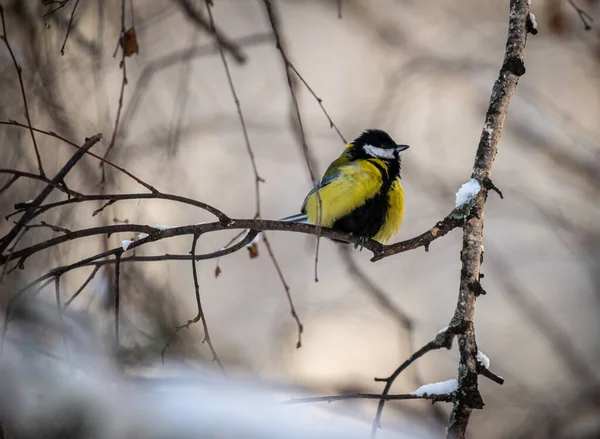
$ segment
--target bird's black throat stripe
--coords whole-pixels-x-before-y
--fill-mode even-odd
[[[380,189],[376,195],[368,200],[362,205],[343,217],[339,219],[333,224],[333,228],[347,232],[362,237],[367,237],[371,238],[376,235],[384,224],[389,206],[389,191],[395,179],[400,177],[400,159],[395,159],[391,160],[375,159],[371,157],[360,157],[367,160],[376,167],[381,174],[382,178],[382,184]],[[381,164],[380,160],[384,162],[385,166]]]

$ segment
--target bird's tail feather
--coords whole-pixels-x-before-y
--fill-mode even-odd
[[[307,223],[308,223],[308,216],[305,214],[298,214],[290,216],[280,219],[280,221],[285,222]]]

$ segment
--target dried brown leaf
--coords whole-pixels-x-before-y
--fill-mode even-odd
[[[121,39],[120,44],[123,50],[126,57],[130,57],[134,54],[139,54],[139,46],[137,40],[135,29],[134,27],[130,27],[125,33]]]
[[[259,256],[258,245],[257,243],[253,242],[253,243],[247,246],[249,253],[250,260],[251,259],[253,259]]]

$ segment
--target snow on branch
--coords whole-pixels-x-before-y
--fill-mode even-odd
[[[464,183],[456,194],[456,207],[458,208],[464,205],[472,202],[480,191],[481,187],[480,183],[476,179],[472,178],[466,183]]]
[[[420,397],[428,395],[441,395],[445,394],[448,395],[454,392],[458,389],[458,381],[455,379],[450,379],[450,380],[422,385],[418,389],[410,393]]]

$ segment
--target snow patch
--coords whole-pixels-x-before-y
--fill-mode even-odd
[[[454,392],[458,389],[458,382],[455,378],[450,380],[427,384],[423,385],[410,394],[417,396],[435,395],[450,394]]]
[[[478,350],[476,357],[477,360],[480,365],[487,369],[489,369],[491,362],[489,358],[482,351]]]
[[[481,189],[480,183],[476,179],[472,178],[466,183],[464,183],[456,194],[456,208],[460,207],[465,204],[470,203],[477,195]]]
[[[533,29],[537,30],[537,24],[535,14],[530,12],[529,15],[530,20],[532,24]]]
[[[134,241],[128,240],[123,240],[122,243],[122,248],[124,251],[128,251],[127,250],[132,243]]]

